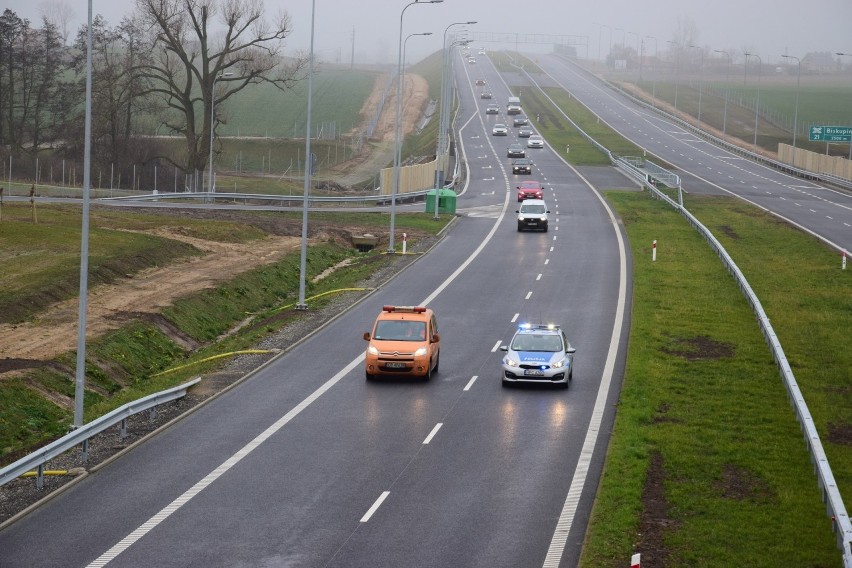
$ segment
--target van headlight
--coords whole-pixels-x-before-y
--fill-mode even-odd
[[[428,351],[427,347],[426,346],[422,346],[415,351],[414,354],[415,357],[421,357],[426,355]]]
[[[371,355],[378,356],[379,354],[379,352],[377,348],[372,345],[371,344],[368,348],[368,353]]]

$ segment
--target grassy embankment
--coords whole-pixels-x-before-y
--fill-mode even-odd
[[[162,312],[162,317],[136,318],[115,331],[87,343],[87,372],[86,417],[87,421],[131,400],[176,384],[223,364],[221,359],[155,378],[157,372],[220,353],[247,348],[263,336],[299,317],[301,312],[280,309],[294,302],[298,294],[299,250],[294,251],[275,263],[251,270],[210,290],[187,294]],[[0,261],[4,266],[0,316],[4,324],[36,319],[55,301],[75,297],[79,273],[80,211],[78,207],[46,206],[38,208],[38,225],[32,223],[28,206],[6,204],[0,226]],[[258,214],[258,223],[200,220],[164,213],[154,215],[94,208],[91,217],[90,282],[92,286],[201,253],[193,247],[164,237],[128,232],[178,226],[189,235],[220,242],[246,242],[265,237],[278,219],[300,220],[299,213]],[[71,422],[75,352],[67,352],[40,367],[0,382],[0,463],[65,432]],[[358,253],[345,244],[329,242],[310,246],[307,263],[306,297],[355,285],[389,260],[378,252]],[[364,231],[387,224],[384,214],[311,214],[312,221],[364,227]],[[396,215],[400,231],[435,233],[447,221],[433,221],[430,214]],[[156,323],[167,322],[183,337],[198,345],[198,349],[184,349]],[[353,262],[314,284],[309,280],[348,257]],[[245,320],[247,313],[254,315],[250,323],[224,340],[216,340]],[[321,308],[331,297],[311,301],[312,308]]]
[[[633,313],[628,365],[616,423],[584,550],[582,566],[622,566],[635,551],[645,552],[643,561],[663,562],[649,552],[662,545],[667,565],[738,566],[774,565],[778,557],[795,566],[835,565],[839,556],[801,434],[775,366],[751,312],[732,279],[700,236],[675,211],[643,194],[609,192],[607,196],[624,220],[634,255]],[[736,199],[687,197],[686,206],[714,232],[746,275],[772,321],[812,413],[843,495],[852,495],[852,456],[849,433],[852,427],[852,356],[848,349],[848,331],[852,326],[852,298],[848,271],[842,273],[837,255],[803,234]],[[543,113],[539,128],[555,148],[571,143],[570,162],[580,165],[596,163],[595,150],[541,101],[525,89],[524,103],[527,114]],[[616,153],[630,154],[634,152],[569,97],[548,88],[548,92],[579,125]],[[649,243],[659,240],[659,261],[651,264]],[[654,482],[660,482],[661,492],[653,492]]]

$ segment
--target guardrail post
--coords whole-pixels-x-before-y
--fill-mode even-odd
[[[158,406],[155,406],[150,409],[149,410],[149,421],[152,422],[156,419]]]
[[[123,418],[120,423],[120,430],[119,435],[122,440],[127,437],[127,418]]]
[[[40,464],[37,469],[37,479],[36,481],[37,485],[37,489],[40,490],[43,488],[44,480],[44,465]]]
[[[88,438],[84,440],[83,440],[81,448],[82,448],[82,453],[81,458],[83,463],[87,462],[88,458],[88,452],[89,440]]]

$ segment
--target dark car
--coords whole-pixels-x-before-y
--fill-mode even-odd
[[[522,158],[526,156],[525,150],[522,145],[517,143],[512,143],[507,148],[507,157],[512,158]]]
[[[475,83],[478,86],[482,86],[486,84],[486,83],[485,79],[480,78],[476,80]]]
[[[519,158],[512,160],[512,174],[531,174],[531,169],[532,163],[529,159],[525,158]],[[520,198],[519,201],[523,201]]]
[[[529,124],[527,117],[520,115],[521,116],[516,116],[513,120],[513,126],[517,127],[521,126],[525,126]]]
[[[480,96],[482,100],[483,99],[492,99],[492,93],[488,91],[483,91]]]
[[[532,129],[528,127],[522,127],[518,130],[517,134],[519,138],[528,138],[534,134],[532,133],[534,133]]]

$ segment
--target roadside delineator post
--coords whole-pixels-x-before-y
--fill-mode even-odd
[[[405,233],[403,233],[402,252],[403,255],[406,254],[407,242],[406,243],[407,238],[407,234]]]
[[[657,246],[657,242],[655,239],[652,244],[652,261],[656,261]]]
[[[847,260],[847,251],[844,249],[842,256],[842,270],[846,270]]]
[[[631,562],[631,568],[640,568],[640,559],[641,555],[640,553],[636,553],[632,555]]]

